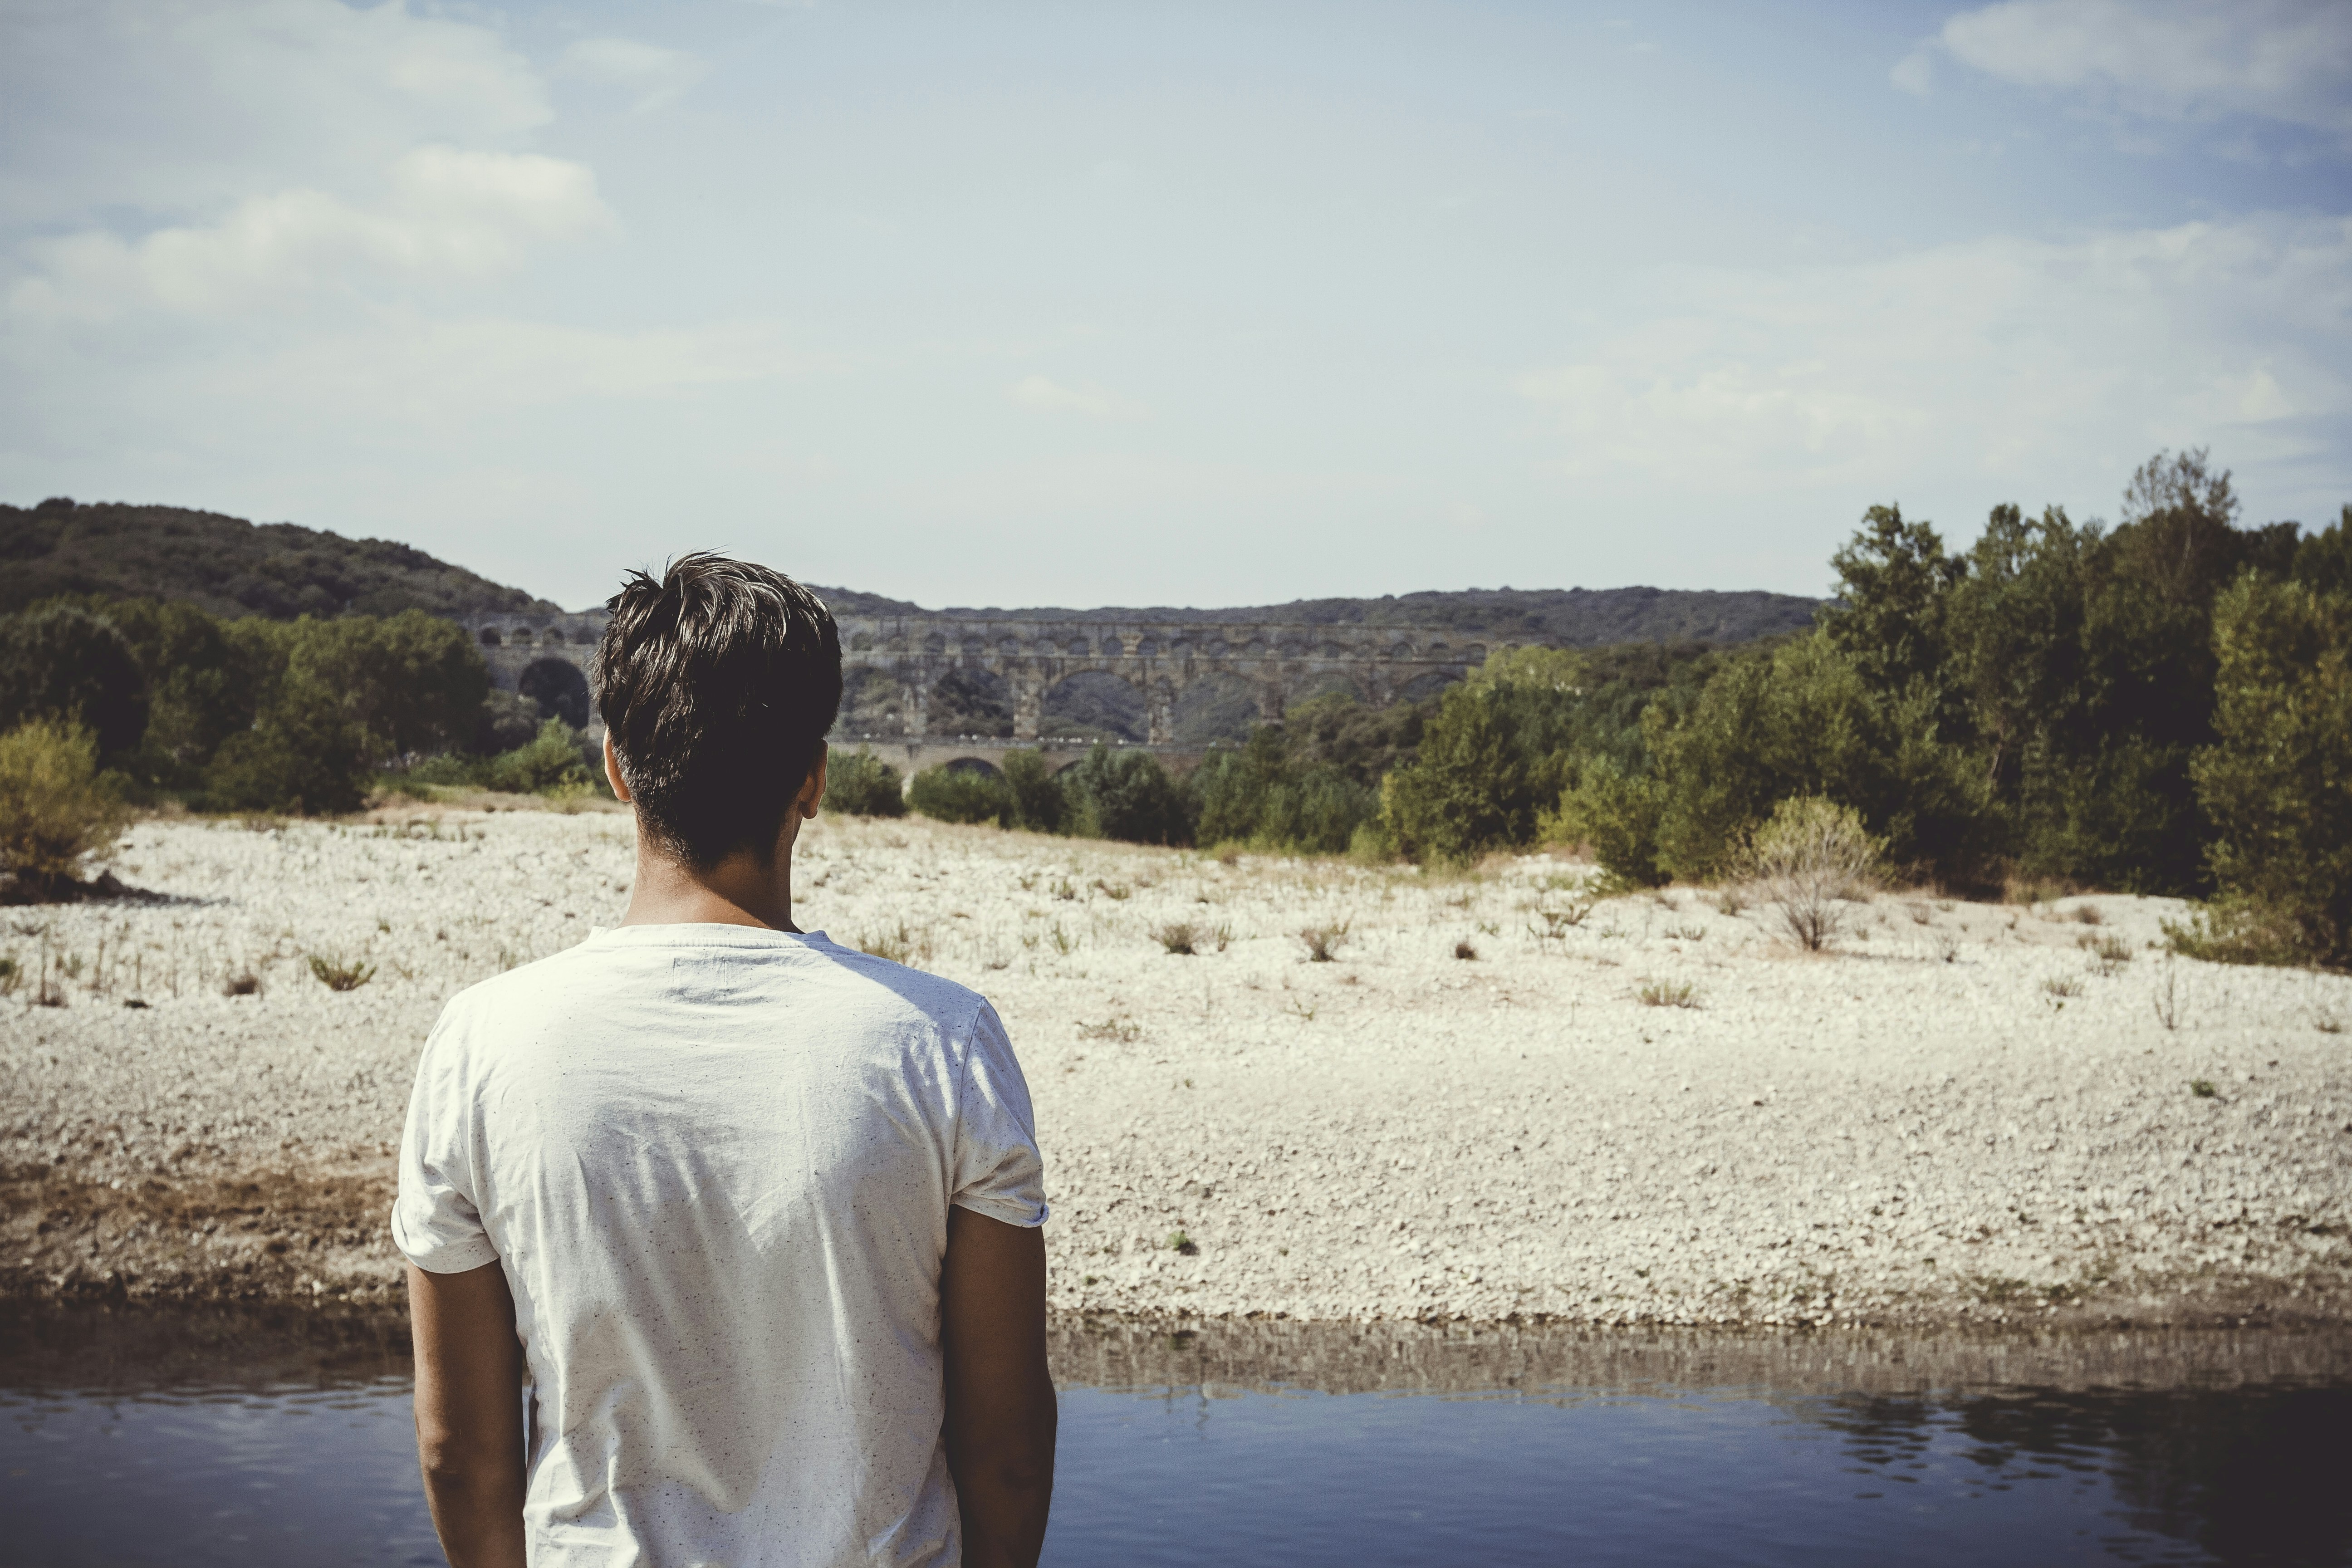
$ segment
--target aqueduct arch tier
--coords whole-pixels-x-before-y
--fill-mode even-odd
[[[1185,689],[1212,676],[1238,679],[1252,688],[1262,721],[1279,721],[1293,694],[1340,679],[1374,706],[1386,706],[1405,688],[1432,677],[1457,680],[1486,658],[1486,647],[1445,628],[1422,626],[851,616],[839,618],[845,669],[874,671],[899,688],[900,732],[855,738],[915,742],[929,735],[929,695],[950,670],[985,670],[1003,680],[1012,691],[1015,743],[1040,742],[1045,694],[1072,675],[1098,670],[1125,680],[1144,697],[1150,745],[1171,745],[1176,699]],[[480,647],[497,686],[512,691],[533,662],[554,657],[584,668],[607,616],[600,609],[554,616],[479,615],[461,619]]]

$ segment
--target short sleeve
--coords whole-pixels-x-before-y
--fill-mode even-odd
[[[1034,1116],[1026,1084],[1002,1023],[992,1005],[981,1004],[966,1047],[955,1129],[952,1203],[1007,1224],[1031,1228],[1045,1223],[1048,1214],[1043,1188],[1043,1163],[1034,1135]]]
[[[459,1059],[461,1053],[448,1047],[444,1024],[429,1039],[420,1063],[403,1137],[392,1228],[395,1245],[411,1262],[428,1272],[445,1274],[467,1271],[495,1260],[498,1254],[479,1216],[474,1194],[471,1129],[475,1119]]]

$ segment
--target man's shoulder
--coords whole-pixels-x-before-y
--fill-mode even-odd
[[[777,988],[799,991],[805,999],[907,1026],[927,1023],[946,1034],[961,1036],[988,1005],[982,994],[954,981],[835,942],[822,931],[772,947],[723,929],[707,940],[599,942],[605,933],[467,986],[448,999],[442,1016],[443,1028],[597,1007],[601,1002],[675,984],[677,963],[754,965]]]

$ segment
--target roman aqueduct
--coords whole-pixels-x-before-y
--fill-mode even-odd
[[[1055,695],[1067,684],[1114,679],[1139,698],[1141,732],[1125,742],[1147,747],[1180,767],[1198,759],[1211,742],[1179,730],[1181,710],[1213,689],[1229,703],[1244,692],[1258,721],[1280,721],[1289,703],[1335,689],[1376,707],[1458,680],[1486,658],[1486,647],[1439,627],[987,618],[911,616],[840,617],[847,691],[835,744],[867,747],[910,772],[948,761],[994,762],[1016,747],[1040,749],[1055,766],[1075,760],[1099,734],[1056,734]],[[593,725],[584,668],[606,617],[601,609],[553,616],[480,615],[465,619],[501,689],[521,692],[577,723]]]

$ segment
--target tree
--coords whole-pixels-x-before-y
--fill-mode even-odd
[[[2208,956],[2352,967],[2352,595],[2248,576],[2224,594],[2216,608],[2214,640],[2219,658],[2214,744],[2198,752],[2191,766],[2201,805],[2216,828],[2209,855],[2218,893],[2197,948]]]
[[[147,679],[127,639],[112,623],[72,605],[55,603],[0,621],[0,728],[12,728],[32,719],[47,719],[87,726],[102,757],[126,752],[137,746],[148,721]]]
[[[1183,845],[1193,839],[1193,810],[1187,793],[1148,752],[1110,749],[1098,743],[1064,775],[1066,789],[1072,798],[1074,831],[1082,836],[1151,844]]]
[[[108,856],[130,816],[110,778],[98,772],[98,747],[90,730],[76,721],[38,717],[0,734],[0,868],[19,892],[46,899],[70,891],[87,860]]]
[[[1946,552],[1932,524],[1904,520],[1898,504],[1869,507],[1860,531],[1832,558],[1838,578],[1836,596],[1819,617],[1832,643],[1868,683],[1883,690],[1899,689],[1918,679],[1934,679],[1944,666],[1946,597],[1966,571],[1965,562]]]

